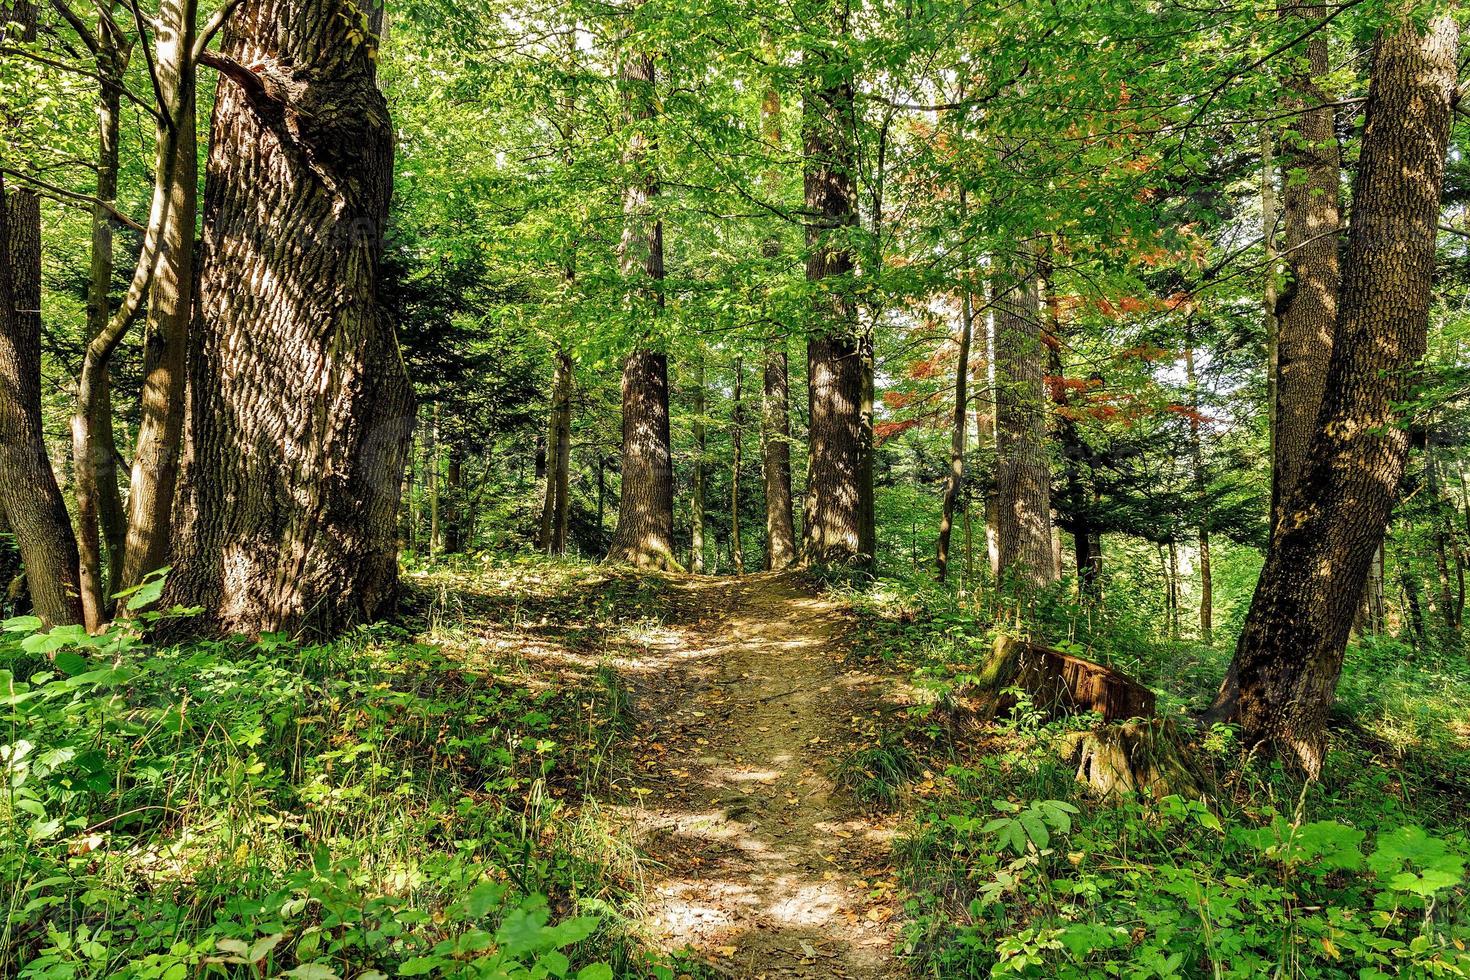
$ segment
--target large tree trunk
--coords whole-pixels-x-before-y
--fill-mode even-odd
[[[848,237],[856,223],[854,90],[849,65],[831,65],[831,54],[813,47],[804,54],[810,83],[803,100],[804,181],[807,216],[807,278],[813,287],[813,324],[808,342],[809,454],[804,559],[809,564],[871,567],[874,555],[864,550],[865,514],[870,513],[871,486],[866,482],[863,408],[867,384],[864,352],[850,280],[854,265]],[[847,29],[839,19],[838,30]]]
[[[158,65],[163,101],[173,119],[175,157],[169,183],[170,205],[158,238],[160,250],[149,296],[140,422],[130,481],[128,535],[122,578],[124,588],[139,584],[147,574],[167,564],[183,430],[187,344],[194,297],[195,226],[197,213],[196,74],[190,50],[195,40],[196,3],[192,0],[173,0],[162,5],[161,14],[173,21],[160,37]]]
[[[1236,686],[1224,685],[1211,714],[1236,718],[1248,744],[1273,744],[1309,774],[1319,773],[1325,749],[1325,726],[1353,616],[1393,506],[1410,447],[1402,410],[1427,344],[1427,315],[1434,264],[1436,232],[1455,86],[1458,29],[1448,14],[1434,18],[1424,36],[1408,21],[1378,39],[1369,94],[1342,292],[1341,312],[1321,413],[1300,475],[1282,510],[1235,655]]]
[[[678,570],[673,550],[673,477],[670,438],[667,355],[640,346],[626,359],[622,379],[623,436],[622,485],[618,522],[607,560],[629,563],[639,567]],[[656,115],[655,68],[652,56],[631,51],[622,57],[619,80],[631,134],[623,161],[638,173],[623,193],[624,229],[619,251],[620,268],[629,288],[629,304],[635,315],[659,316],[663,306],[662,285],[664,274],[662,227],[652,204],[659,190],[649,159],[652,146],[641,126]]]
[[[1304,68],[1286,79],[1285,108],[1293,112],[1281,143],[1280,160],[1284,178],[1281,198],[1287,283],[1275,302],[1277,329],[1271,527],[1279,520],[1284,504],[1304,466],[1322,402],[1337,321],[1339,293],[1340,156],[1332,99],[1320,88],[1330,70],[1327,36],[1318,30],[1293,57],[1299,57]],[[1326,5],[1281,0],[1281,17],[1318,22],[1327,16]]]
[[[248,634],[299,629],[327,632],[379,615],[393,596],[397,577],[394,525],[413,414],[413,399],[393,329],[377,301],[379,270],[392,181],[393,131],[385,100],[375,84],[376,41],[338,5],[300,0],[244,0],[228,26],[220,55],[207,57],[223,74],[216,103],[206,186],[197,319],[189,343],[189,409],[175,567],[164,602],[203,607],[191,628]],[[382,21],[380,8],[365,7],[373,28]]]
[[[41,407],[40,228],[39,199],[32,193],[8,190],[0,183],[0,295],[0,504],[20,551],[34,611],[48,626],[83,622],[78,572],[79,562],[76,541],[44,442]],[[4,12],[11,21],[34,26],[34,8],[21,1]]]
[[[1046,423],[1042,332],[1034,283],[1028,271],[1000,283],[997,288],[994,352],[997,462],[989,514],[994,545],[992,571],[997,581],[1026,591],[1052,583],[1055,569],[1051,528],[1050,473],[1045,444]]]

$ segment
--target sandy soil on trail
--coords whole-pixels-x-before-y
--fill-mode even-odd
[[[640,727],[632,784],[623,787],[621,812],[648,858],[647,929],[667,949],[691,948],[724,975],[749,978],[888,977],[895,971],[891,955],[896,907],[889,852],[894,820],[863,813],[831,786],[831,763],[861,738],[884,679],[846,668],[843,611],[792,576],[763,574],[736,579],[684,579],[674,586],[674,605],[697,621],[654,642],[663,669],[630,678],[638,691]]]

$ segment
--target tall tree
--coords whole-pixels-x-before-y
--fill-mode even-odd
[[[954,407],[952,418],[949,465],[943,497],[936,556],[936,572],[939,582],[945,582],[948,573],[950,544],[954,515],[963,490],[965,455],[967,444],[967,423],[969,411],[968,382],[971,368],[970,353],[973,330],[973,299],[969,284],[972,272],[967,263],[961,271],[960,317],[956,357]],[[966,214],[967,192],[962,186],[959,192],[959,208],[962,216]]]
[[[1285,501],[1304,466],[1322,402],[1337,322],[1340,283],[1339,244],[1341,165],[1332,97],[1322,89],[1330,70],[1327,36],[1319,29],[1294,54],[1293,68],[1286,80],[1284,106],[1290,114],[1279,150],[1283,176],[1281,198],[1285,286],[1275,298],[1276,336],[1275,391],[1272,473],[1272,526],[1279,519]],[[1279,10],[1291,30],[1300,30],[1302,21],[1321,21],[1329,15],[1327,5],[1283,0]]]
[[[1035,282],[1030,270],[1021,267],[1022,259],[1010,275],[1002,277],[996,286],[994,339],[996,468],[988,513],[991,522],[992,572],[998,580],[1026,590],[1042,587],[1055,580],[1050,493],[1050,469],[1047,455],[1044,374],[1044,350]]]
[[[127,589],[167,562],[183,432],[187,341],[194,300],[195,235],[198,204],[196,81],[197,0],[164,0],[160,7],[156,68],[162,123],[172,134],[160,133],[159,145],[174,152],[167,192],[172,198],[157,237],[159,252],[148,301],[140,421],[131,474],[128,504],[128,534],[121,584]]]
[[[703,574],[705,569],[705,457],[707,446],[706,425],[705,421],[706,403],[704,355],[701,351],[695,358],[692,431],[694,445],[692,462],[690,571],[696,574]]]
[[[551,407],[547,438],[547,472],[540,527],[540,544],[552,556],[565,555],[570,510],[569,489],[573,367],[570,353],[562,346],[555,352],[551,397]]]
[[[652,324],[634,324],[642,334],[625,362],[622,377],[623,440],[619,517],[607,560],[673,571],[679,568],[673,552],[673,472],[670,439],[668,356],[648,346]],[[662,226],[654,205],[659,189],[651,158],[653,143],[649,125],[656,117],[655,62],[647,52],[624,51],[620,60],[619,82],[629,136],[623,160],[634,174],[623,192],[623,234],[619,249],[619,264],[627,284],[629,309],[632,317],[657,317],[663,309],[664,256]]]
[[[202,607],[205,630],[242,633],[302,629],[329,631],[380,613],[396,589],[395,521],[412,418],[412,397],[394,332],[377,298],[384,229],[392,184],[393,128],[376,80],[376,32],[381,26],[381,6],[303,0],[244,0],[232,16],[219,54],[206,57],[222,74],[212,126],[199,271],[199,310],[189,344],[190,403],[175,567],[164,601]]]
[[[50,625],[82,623],[77,543],[44,442],[41,407],[41,228],[39,196],[28,190],[7,188],[0,182],[0,331],[0,504],[19,548],[35,613]],[[10,0],[0,4],[0,29],[7,44],[30,44],[37,36],[37,10],[30,0]]]
[[[1402,479],[1411,443],[1403,406],[1427,347],[1427,321],[1447,145],[1456,90],[1457,27],[1451,15],[1434,16],[1424,34],[1409,20],[1384,31],[1376,42],[1360,162],[1353,189],[1354,213],[1349,233],[1338,324],[1322,407],[1301,472],[1282,509],[1232,664],[1237,684],[1223,686],[1210,715],[1237,719],[1247,743],[1273,745],[1310,775],[1319,773],[1325,750],[1325,727],[1349,631]]]
[[[765,345],[761,410],[761,441],[767,539],[767,567],[773,570],[785,569],[796,560],[790,454],[789,373],[789,354],[785,326],[773,319]],[[781,115],[782,105],[779,91],[773,83],[762,98],[760,114],[762,137],[768,152],[779,155],[782,141]],[[777,260],[782,252],[780,240],[772,235],[763,242],[763,255],[770,260]],[[766,175],[766,186],[773,191],[779,176],[771,168]]]
[[[745,570],[740,517],[740,501],[743,458],[744,424],[745,409],[743,399],[743,359],[737,355],[734,364],[734,382],[730,431],[731,435],[731,555],[736,575],[743,575]]]
[[[807,81],[802,116],[807,249],[806,276],[813,289],[813,320],[808,341],[809,456],[805,524],[804,560],[812,564],[870,566],[875,556],[864,551],[864,515],[871,512],[871,485],[864,481],[864,438],[865,350],[859,331],[851,281],[854,265],[850,236],[857,223],[854,85],[849,55],[839,48],[848,28],[845,6],[833,18],[838,45],[810,45],[804,53],[804,71]]]

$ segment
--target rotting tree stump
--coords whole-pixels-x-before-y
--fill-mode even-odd
[[[1142,717],[1152,717],[1156,704],[1155,694],[1146,687],[1116,670],[1039,644],[1008,636],[998,636],[992,654],[979,674],[977,714],[987,721],[1014,705],[1015,697],[1004,692],[1017,687],[1024,691],[1038,707],[1052,717],[1096,712],[1108,723]]]
[[[981,671],[971,701],[978,719],[986,722],[1015,705],[1017,696],[1006,692],[1021,689],[1048,718],[1096,713],[1102,722],[1090,730],[1069,733],[1057,741],[1063,757],[1077,763],[1077,780],[1101,796],[1142,794],[1158,798],[1172,794],[1196,797],[1202,792],[1187,762],[1188,750],[1173,721],[1155,717],[1156,698],[1152,691],[1123,673],[1049,647],[1013,637],[998,636],[991,655]]]

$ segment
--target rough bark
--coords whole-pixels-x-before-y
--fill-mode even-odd
[[[1042,645],[1002,634],[997,637],[990,655],[978,674],[974,693],[975,713],[983,720],[989,720],[1015,703],[1015,696],[1008,692],[1018,688],[1030,696],[1038,709],[1053,716],[1098,713],[1108,722],[1153,715],[1157,700],[1151,690],[1118,671]]]
[[[628,563],[639,567],[678,570],[673,550],[673,477],[670,439],[667,355],[641,346],[626,359],[622,377],[623,438],[622,483],[618,523],[607,560]],[[636,172],[623,194],[624,229],[619,249],[620,268],[629,289],[629,306],[634,316],[657,317],[662,310],[664,267],[662,228],[653,204],[659,188],[648,157],[653,145],[643,126],[656,115],[654,58],[644,53],[630,52],[621,59],[619,82],[630,134],[623,161]]]
[[[203,607],[202,617],[188,626],[211,632],[330,631],[377,616],[393,597],[397,576],[394,527],[414,404],[395,336],[376,296],[391,186],[394,130],[375,76],[376,41],[340,4],[290,0],[243,0],[225,32],[221,55],[208,58],[223,74],[215,108],[205,192],[198,311],[189,342],[189,400],[175,567],[163,601]],[[370,28],[382,10],[363,5]]]
[[[1054,581],[1055,562],[1052,553],[1050,475],[1045,442],[1046,424],[1042,332],[1034,283],[1028,274],[1008,277],[997,289],[994,350],[997,462],[988,514],[994,543],[992,572],[998,581],[1023,591],[1043,587]]]
[[[1321,88],[1330,69],[1326,34],[1318,31],[1294,54],[1301,67],[1287,77],[1283,109],[1292,113],[1281,141],[1283,254],[1287,283],[1275,302],[1277,332],[1271,523],[1274,527],[1304,465],[1322,402],[1337,321],[1339,296],[1340,151],[1336,135],[1332,97]],[[1283,0],[1278,10],[1283,18],[1316,22],[1328,16],[1326,5]]]
[[[0,503],[21,555],[33,610],[48,626],[83,622],[76,541],[45,445],[41,413],[40,222],[39,198],[29,192],[9,190],[0,185],[0,306]],[[12,24],[29,22],[34,31],[34,9],[22,1],[0,12]]]
[[[167,564],[183,431],[187,344],[194,297],[195,224],[197,215],[196,74],[191,52],[195,39],[196,3],[192,0],[171,0],[162,5],[159,17],[169,19],[169,30],[160,33],[157,61],[163,104],[172,119],[174,159],[167,191],[171,198],[163,226],[158,234],[159,254],[149,293],[140,421],[130,480],[128,535],[121,581],[124,588],[139,584],[147,574]],[[161,147],[171,142],[160,135]]]
[[[1425,36],[1408,22],[1381,36],[1376,45],[1341,298],[1341,311],[1320,417],[1301,473],[1282,510],[1233,662],[1238,685],[1223,687],[1211,714],[1236,718],[1247,743],[1273,745],[1310,775],[1319,773],[1325,748],[1325,725],[1356,606],[1397,495],[1409,451],[1409,436],[1401,410],[1427,346],[1427,318],[1445,159],[1455,88],[1458,29],[1448,14],[1433,19]]]
[[[871,485],[866,483],[863,410],[867,385],[866,354],[857,323],[857,307],[850,287],[854,264],[849,237],[856,224],[854,89],[849,65],[832,63],[833,54],[813,47],[805,55],[809,86],[803,97],[804,192],[807,215],[807,279],[813,290],[813,325],[808,339],[809,461],[803,562],[813,565],[871,567],[874,555],[864,549],[864,516],[871,513]]]

